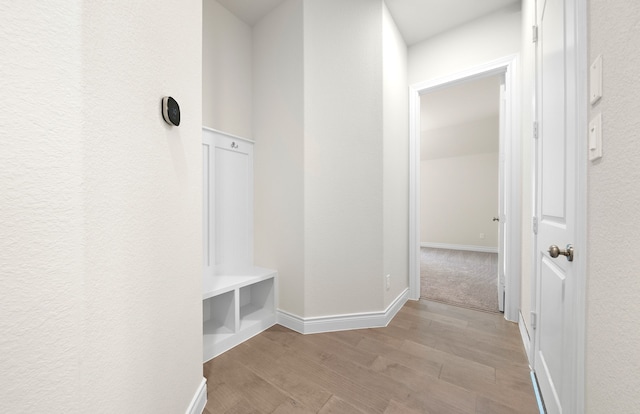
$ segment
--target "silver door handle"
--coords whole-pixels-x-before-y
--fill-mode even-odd
[[[573,261],[574,255],[574,250],[572,245],[568,243],[566,250],[563,250],[558,247],[559,246],[553,245],[550,246],[548,252],[552,258],[556,258],[560,255],[567,257],[568,262],[569,261]]]

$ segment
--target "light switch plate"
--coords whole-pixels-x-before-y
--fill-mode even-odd
[[[593,161],[598,159],[602,157],[602,115],[598,113],[592,120],[589,124],[589,160]]]
[[[590,103],[593,105],[601,99],[603,94],[602,87],[602,55],[598,55],[590,67]]]

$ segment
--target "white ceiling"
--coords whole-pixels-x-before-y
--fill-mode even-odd
[[[435,35],[461,25],[510,5],[515,4],[520,4],[521,0],[384,0],[406,43],[410,46]]]
[[[503,75],[495,75],[443,88],[421,96],[421,131],[437,129],[453,125],[465,123],[498,115],[499,111],[499,89]]]
[[[425,160],[494,152],[498,152],[498,130],[500,87],[503,75],[496,75],[489,77],[483,78],[444,88],[435,91],[421,96],[421,159]]]
[[[512,4],[519,4],[522,0],[384,0],[408,47],[412,45],[440,33],[458,26]],[[271,10],[280,4],[285,0],[216,0],[244,22],[252,26]]]
[[[226,8],[241,20],[248,24],[249,26],[253,26],[256,23],[270,11],[282,3],[285,0],[216,0],[220,4]]]

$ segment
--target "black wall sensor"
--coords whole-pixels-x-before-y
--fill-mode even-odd
[[[169,96],[167,96],[162,98],[162,114],[164,119],[168,124],[172,125],[179,126],[180,122],[180,109],[178,104],[176,100]]]

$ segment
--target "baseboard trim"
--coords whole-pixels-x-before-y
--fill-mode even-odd
[[[352,314],[305,318],[280,310],[277,311],[277,320],[278,324],[300,333],[304,334],[308,334],[348,330],[385,327],[393,318],[402,307],[407,302],[409,294],[409,289],[407,288],[388,306],[386,310],[379,312],[369,312]]]
[[[537,378],[535,371],[531,370],[530,373],[531,380],[535,395],[537,404],[538,406],[539,414],[546,414],[546,410],[543,401]]]
[[[453,244],[439,243],[425,242],[421,242],[419,246],[424,247],[443,249],[457,250],[468,251],[480,252],[491,253],[498,253],[498,248],[496,247],[479,246],[473,245],[463,245]]]
[[[518,325],[520,332],[524,348],[527,356],[527,360],[531,363],[531,355],[530,348],[531,342],[530,338],[522,313],[518,312],[519,317],[518,318]]]
[[[206,405],[207,401],[207,393],[206,378],[203,378],[190,404],[186,411],[186,414],[202,414]]]

